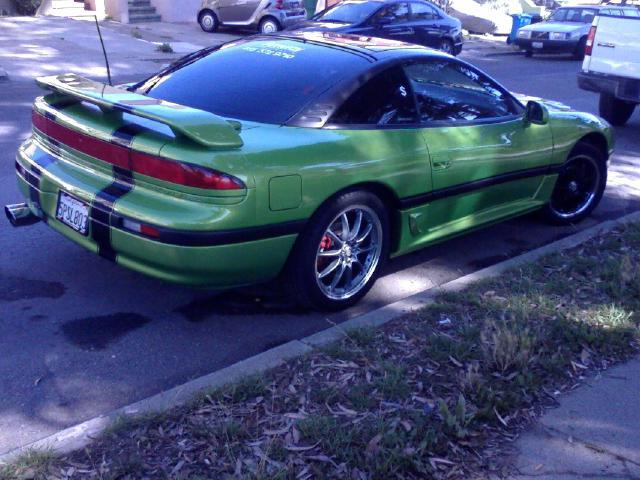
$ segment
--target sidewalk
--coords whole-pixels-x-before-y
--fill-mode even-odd
[[[512,480],[570,480],[578,478],[627,479],[640,479],[640,414],[639,409],[640,389],[640,358],[611,369],[594,379],[588,381],[579,390],[560,398],[560,407],[552,410],[542,417],[532,430],[523,435],[516,445],[520,453],[514,458],[514,464],[519,473]]]

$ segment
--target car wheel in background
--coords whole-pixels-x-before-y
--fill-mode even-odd
[[[533,56],[533,51],[529,50],[525,50],[524,55],[529,58]]]
[[[448,39],[442,39],[439,46],[439,50],[443,52],[451,55],[455,55],[455,47],[452,41]]]
[[[633,114],[636,104],[634,103],[621,100],[610,94],[605,93],[601,93],[599,101],[599,114],[610,123],[615,126],[620,126],[625,124]]]
[[[310,219],[305,230],[298,238],[286,270],[287,280],[294,300],[302,305],[323,310],[337,310],[346,308],[354,304],[364,296],[372,286],[388,256],[390,243],[388,214],[381,200],[373,194],[365,191],[351,191],[340,195],[319,209]]]
[[[574,59],[579,60],[583,60],[585,56],[587,37],[582,37],[584,38],[581,38],[576,47],[573,54]]]
[[[260,21],[259,28],[259,32],[264,34],[273,33],[277,32],[277,31],[281,30],[280,24],[275,18],[271,17],[265,17]]]
[[[580,143],[573,150],[560,172],[549,203],[545,208],[545,214],[548,220],[554,224],[564,225],[576,223],[580,221],[590,214],[600,201],[606,186],[607,174],[606,162],[599,150],[590,144]]]
[[[209,10],[204,10],[206,11],[201,12],[199,16],[198,21],[202,29],[206,32],[212,33],[216,31],[219,25],[219,21],[216,15],[213,11]]]

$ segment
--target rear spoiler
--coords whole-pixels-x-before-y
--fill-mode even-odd
[[[238,132],[240,126],[239,122],[232,122],[214,114],[200,110],[160,100],[90,80],[74,74],[39,77],[35,82],[42,88],[62,95],[81,102],[86,102],[96,105],[105,112],[116,111],[122,112],[154,121],[167,125],[178,136],[184,136],[201,145],[215,149],[229,149],[242,147],[243,142]]]

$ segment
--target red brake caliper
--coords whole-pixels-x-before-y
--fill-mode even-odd
[[[328,250],[333,245],[333,241],[328,235],[324,235],[320,243],[320,248],[324,251]]]

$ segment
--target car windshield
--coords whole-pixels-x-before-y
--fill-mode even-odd
[[[339,48],[291,39],[270,39],[264,38],[233,42],[214,50],[205,50],[201,53],[187,57],[183,61],[132,87],[134,91],[156,98],[234,119],[276,124],[283,124],[310,101],[347,75],[351,75],[369,63],[362,57]]]
[[[592,23],[597,11],[593,9],[577,8],[560,8],[550,17],[549,21],[561,22]]]
[[[350,24],[359,23],[365,20],[380,7],[380,3],[376,2],[347,2],[343,3],[340,3],[313,18],[317,21],[348,23]]]

